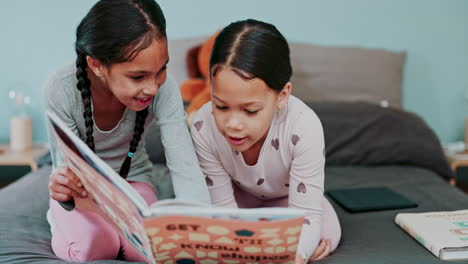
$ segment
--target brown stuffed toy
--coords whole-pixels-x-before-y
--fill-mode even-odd
[[[210,101],[210,76],[209,63],[211,52],[215,39],[219,32],[217,32],[202,43],[201,44],[190,49],[187,54],[186,61],[188,74],[190,79],[183,83],[180,88],[183,100],[190,103],[186,109],[188,115],[187,120],[188,124],[190,122],[192,114],[200,108],[206,103]]]

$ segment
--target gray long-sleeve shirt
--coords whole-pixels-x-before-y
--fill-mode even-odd
[[[160,126],[161,137],[165,152],[167,164],[171,175],[175,194],[177,199],[196,201],[209,204],[209,196],[205,181],[196,158],[192,141],[185,120],[185,114],[179,89],[173,79],[168,76],[167,81],[160,88],[149,107],[149,113],[145,124],[145,128],[155,124]],[[45,96],[46,108],[60,117],[71,130],[84,141],[86,128],[83,113],[84,107],[80,93],[77,88],[76,69],[74,65],[68,65],[59,70],[49,78],[45,85]],[[108,131],[101,131],[94,122],[93,132],[95,147],[95,153],[113,169],[118,172],[128,152],[130,142],[133,136],[135,123],[136,112],[126,108],[122,118],[114,128]],[[132,159],[128,180],[146,182],[155,188],[156,183],[152,176],[152,164],[145,150],[145,136],[148,130],[145,129],[137,149]],[[54,168],[65,165],[61,152],[53,135],[48,130],[51,155]]]

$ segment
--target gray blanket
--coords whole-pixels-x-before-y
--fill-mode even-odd
[[[438,259],[415,240],[396,225],[393,220],[398,212],[421,212],[459,210],[468,208],[468,195],[448,184],[440,177],[431,171],[422,168],[402,166],[374,167],[355,167],[327,167],[326,172],[326,189],[368,187],[386,186],[410,199],[418,204],[417,208],[393,210],[363,213],[349,213],[334,203],[332,204],[336,210],[342,226],[342,240],[334,255],[317,263],[333,264],[337,263],[350,264],[425,264],[448,263]],[[449,263],[466,263],[466,261],[451,262]]]
[[[439,260],[393,223],[395,215],[399,212],[416,212],[464,209],[468,208],[468,196],[457,189],[449,185],[440,177],[431,171],[419,168],[400,166],[378,167],[327,167],[326,172],[326,189],[374,186],[387,186],[411,199],[419,204],[419,208],[352,214],[348,213],[333,203],[341,222],[343,235],[341,243],[333,255],[316,263],[373,264],[378,263],[409,264],[422,263],[426,264],[439,263],[447,263]],[[44,167],[38,171],[30,174],[0,191],[0,263],[28,264],[33,263],[66,263],[56,258],[51,249],[49,227],[45,217],[45,213],[48,207],[48,193],[47,186],[50,167]],[[88,263],[127,263],[122,261],[110,260],[108,261],[97,261]]]

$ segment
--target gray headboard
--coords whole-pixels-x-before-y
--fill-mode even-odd
[[[339,101],[364,101],[376,103],[386,101],[393,107],[401,107],[402,101],[402,86],[403,70],[406,54],[402,52],[395,52],[382,50],[353,47],[341,47],[321,46],[309,44],[290,43],[293,72],[292,80],[293,88],[293,94],[305,101],[310,102]],[[179,84],[188,79],[185,64],[185,57],[188,49],[202,42],[206,37],[184,39],[169,40],[169,50],[170,54],[169,71]]]

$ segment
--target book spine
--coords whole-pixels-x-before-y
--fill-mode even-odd
[[[400,226],[400,227],[417,241],[421,244],[428,250],[432,253],[439,258],[440,258],[440,247],[437,246],[427,239],[424,238],[424,235],[417,231],[413,228],[410,227],[412,226],[399,215],[397,215],[395,219],[395,223]]]

